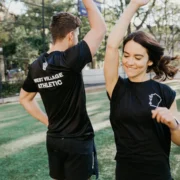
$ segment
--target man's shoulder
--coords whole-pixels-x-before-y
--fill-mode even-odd
[[[31,64],[30,63],[30,67],[34,67],[38,65],[36,64],[40,64],[38,63],[42,62],[44,55],[44,53],[40,55],[40,56],[33,60]]]

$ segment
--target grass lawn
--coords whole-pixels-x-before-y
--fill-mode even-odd
[[[33,139],[38,143],[33,143],[32,137],[41,133],[45,136],[46,129],[41,123],[29,116],[25,110],[17,103],[10,104],[0,105],[0,180],[50,180],[48,173],[48,166],[46,148],[44,139],[41,141],[37,141],[37,139]],[[100,176],[100,180],[114,180],[115,163],[114,159],[115,153],[115,148],[113,134],[111,127],[110,127],[97,131],[95,138],[96,143],[99,162]],[[105,91],[100,92],[87,94],[87,105],[88,113],[93,124],[97,124],[102,122],[108,120],[109,112],[109,102],[106,95]],[[180,180],[180,148],[172,144],[171,153],[170,160],[171,158],[171,163],[172,173],[175,180]],[[177,102],[179,110],[180,112],[180,98]],[[172,83],[172,87],[176,88],[177,84]],[[42,107],[42,103],[40,100],[39,103]],[[180,94],[178,91],[178,95]]]

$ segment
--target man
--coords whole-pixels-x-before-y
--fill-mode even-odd
[[[29,72],[20,93],[20,102],[29,113],[48,127],[47,136],[47,147],[49,162],[50,174],[51,178],[58,180],[87,180],[93,174],[94,160],[94,143],[93,139],[94,135],[93,129],[86,111],[86,103],[84,87],[81,71],[86,64],[92,61],[92,58],[99,47],[104,37],[106,30],[105,23],[102,16],[93,1],[94,0],[82,0],[87,10],[91,29],[86,35],[82,41],[78,43],[78,37],[80,22],[79,18],[76,17],[71,14],[62,12],[53,16],[50,27],[53,43],[49,51],[43,54],[35,61],[30,65]],[[45,107],[47,115],[40,109],[34,98],[37,92],[39,92]]]

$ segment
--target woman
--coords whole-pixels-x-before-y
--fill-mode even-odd
[[[110,120],[114,133],[117,152],[115,157],[116,161],[116,180],[131,180],[135,179],[142,180],[170,180],[172,179],[170,171],[169,161],[169,157],[171,141],[180,146],[180,127],[178,119],[180,119],[179,113],[178,115],[175,98],[175,91],[166,85],[149,79],[146,72],[154,71],[156,78],[163,79],[172,78],[179,71],[168,63],[178,58],[176,57],[172,57],[164,56],[164,50],[154,38],[144,32],[138,31],[133,33],[126,37],[123,43],[123,53],[122,64],[128,78],[124,79],[118,76],[119,58],[118,48],[122,41],[131,19],[139,7],[147,4],[150,0],[132,0],[118,21],[110,34],[108,39],[106,52],[104,72],[105,73],[106,87],[110,102]]]

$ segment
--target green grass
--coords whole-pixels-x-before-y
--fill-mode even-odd
[[[45,131],[46,128],[40,123],[29,115],[24,109],[21,105],[17,104],[5,104],[7,105],[0,106],[0,144],[7,143],[7,142],[15,140],[21,137],[34,134],[43,131],[41,132]],[[42,107],[42,103],[40,103],[41,105]],[[7,124],[10,123],[9,125]],[[12,126],[11,124],[12,122]]]
[[[176,101],[178,110],[180,113],[180,99],[177,99]]]
[[[41,143],[41,144],[36,145],[26,149],[22,150],[17,153],[0,159],[0,168],[1,166],[0,179],[3,180],[50,180],[48,173],[48,168],[47,155],[45,147],[45,143]]]
[[[113,132],[111,128],[108,128],[101,130],[96,133],[95,139],[97,151],[99,164],[99,171],[100,175],[99,179],[102,180],[114,180],[115,178],[115,161],[114,159],[116,150],[115,148]]]
[[[45,142],[43,141],[40,143],[33,145],[27,147],[25,146],[18,150],[13,152],[13,147],[10,147],[11,151],[4,152],[3,146],[10,143],[15,142],[24,137],[28,139],[33,135],[42,132],[46,133],[46,127],[39,122],[28,115],[21,105],[16,103],[14,104],[10,104],[0,105],[0,180],[50,180],[48,173],[48,165],[46,149]],[[95,141],[96,143],[99,162],[100,180],[111,180],[115,179],[115,163],[114,159],[115,153],[115,146],[114,141],[113,132],[111,128],[106,128],[96,132]],[[103,92],[91,93],[87,94],[87,105],[88,113],[93,124],[99,123],[109,119],[109,100],[107,99],[106,92],[102,91]],[[180,180],[180,148],[172,144],[170,160],[171,162],[172,173],[175,179],[176,180]],[[170,85],[176,88],[177,94],[180,94],[177,82]],[[180,98],[177,103],[180,112]],[[41,100],[39,102],[40,106],[43,108]],[[7,155],[2,156],[3,153]]]
[[[88,115],[89,115],[92,122],[92,123],[96,123],[101,122],[105,120],[108,120],[109,118],[109,101],[106,94],[106,91],[101,91],[103,92],[93,93],[89,93],[87,96],[87,107]]]

